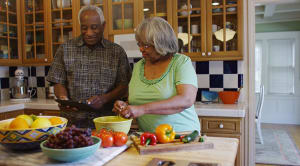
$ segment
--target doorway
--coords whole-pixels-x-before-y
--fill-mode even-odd
[[[263,141],[262,145],[256,131],[256,162],[261,163],[255,165],[274,164],[298,164],[294,159],[290,159],[289,156],[295,155],[295,159],[300,161],[299,155],[300,143],[300,137],[298,133],[300,133],[300,81],[300,1],[256,1],[255,8],[255,25],[256,29],[255,58],[255,90],[256,96],[259,96],[260,90],[260,86],[264,84],[265,92],[263,106],[261,112],[261,126]],[[277,154],[267,154],[265,158],[261,153],[267,153],[268,147],[272,147],[274,151],[279,150]],[[292,148],[295,153],[285,153],[285,147],[289,152]],[[281,139],[285,140],[290,139],[292,142],[286,145],[288,141],[281,142]],[[271,155],[274,155],[274,159],[267,157]],[[286,161],[279,159],[284,158]]]

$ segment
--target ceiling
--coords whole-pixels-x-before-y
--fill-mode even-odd
[[[256,23],[268,23],[277,22],[296,21],[300,21],[300,0],[256,0],[255,14],[256,16]]]

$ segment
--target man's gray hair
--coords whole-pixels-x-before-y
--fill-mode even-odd
[[[142,39],[144,39],[147,41],[143,41],[146,44],[150,44],[154,46],[156,51],[157,52],[161,55],[166,55],[169,53],[176,53],[178,50],[178,40],[175,34],[173,29],[167,21],[159,17],[154,17],[152,18],[148,18],[143,20],[138,26],[135,32],[135,37],[137,41],[142,41]]]
[[[102,26],[105,21],[104,14],[103,16],[103,11],[99,7],[91,5],[87,5],[89,6],[84,6],[84,7],[80,9],[78,16],[79,24],[81,24],[80,18],[82,13],[85,11],[96,11],[98,14],[99,15],[101,24],[102,24]]]

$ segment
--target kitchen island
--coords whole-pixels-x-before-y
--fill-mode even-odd
[[[233,104],[205,104],[197,102],[195,104],[195,109],[201,123],[201,132],[208,136],[217,137],[226,137],[235,138],[239,140],[239,145],[238,149],[236,162],[236,166],[240,166],[244,165],[244,142],[245,138],[244,133],[244,119],[247,106],[243,103]],[[27,102],[19,102],[17,103],[9,101],[1,101],[0,106],[0,118],[5,119],[9,118],[16,117],[16,114],[27,113],[38,113],[38,116],[42,111],[43,115],[59,115],[59,111],[58,104],[54,100],[50,99],[33,99]]]
[[[233,138],[213,137],[207,137],[205,141],[214,143],[214,148],[212,149],[193,150],[185,151],[162,153],[147,155],[140,155],[134,146],[132,145],[125,151],[122,154],[121,152],[127,148],[123,146],[124,147],[101,148],[93,155],[85,159],[74,162],[68,163],[59,162],[50,159],[44,154],[39,150],[29,151],[19,152],[21,151],[15,152],[8,150],[1,146],[0,149],[0,165],[19,166],[76,166],[100,166],[104,164],[106,166],[144,166],[148,163],[154,158],[158,158],[170,160],[184,160],[193,162],[198,163],[215,163],[220,164],[217,166],[233,166],[236,158],[238,146],[238,139]],[[117,156],[115,155],[120,154]]]
[[[235,164],[235,160],[237,153],[239,143],[238,139],[233,138],[215,137],[207,137],[206,141],[214,143],[214,148],[212,149],[193,150],[189,151],[181,151],[173,152],[142,155],[139,154],[135,147],[132,147],[104,165],[107,166],[115,166],[119,165],[126,166],[143,166],[150,162],[153,158],[157,158],[174,161],[176,164],[176,160],[181,160],[190,161],[194,163],[216,163],[220,166],[232,166]]]

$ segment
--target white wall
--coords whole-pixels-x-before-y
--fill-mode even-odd
[[[300,124],[300,65],[300,32],[270,32],[268,33],[256,33],[256,40],[260,40],[263,41],[262,74],[262,82],[265,86],[266,90],[265,99],[262,111],[262,122],[265,123],[293,124]],[[295,88],[295,93],[286,95],[274,94],[270,94],[268,91],[268,71],[267,62],[268,58],[271,58],[268,51],[267,41],[271,39],[295,39],[295,78],[294,82]]]

